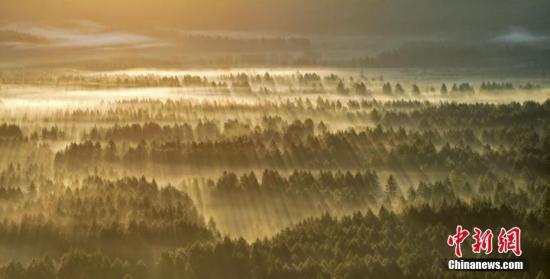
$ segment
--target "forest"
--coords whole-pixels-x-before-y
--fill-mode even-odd
[[[550,95],[548,77],[537,75],[525,78],[419,75],[358,70],[328,70],[176,72],[94,72],[16,69],[0,71],[0,278],[448,278],[547,278],[550,274]],[[523,258],[529,265],[525,271],[484,273],[447,270],[445,260],[454,256],[446,241],[458,225],[484,228],[521,227]],[[484,258],[465,248],[473,243],[463,242],[464,258]],[[514,255],[493,253],[492,258],[515,259]],[[301,43],[284,40],[264,43],[285,44]]]
[[[544,279],[550,276],[550,0],[79,0],[0,0],[0,279],[290,279],[499,278]]]

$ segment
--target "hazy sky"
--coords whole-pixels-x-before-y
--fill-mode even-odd
[[[212,29],[219,30],[236,30],[354,34],[431,34],[446,33],[472,35],[487,33],[501,33],[512,28],[520,28],[534,32],[547,33],[550,29],[550,1],[546,0],[74,0],[73,0],[0,0],[0,20],[7,22],[36,21],[52,23],[61,23],[73,20],[87,20],[118,28],[135,29],[156,27],[160,29],[170,27],[198,30]]]
[[[174,56],[187,63],[200,63],[205,59],[226,55],[226,51],[244,51],[246,44],[238,45],[185,40],[187,34],[199,34],[214,37],[221,35],[233,38],[252,37],[297,37],[310,39],[312,48],[303,53],[304,48],[293,49],[296,55],[304,55],[302,60],[319,59],[326,61],[350,61],[380,54],[419,42],[456,47],[472,45],[515,44],[528,45],[537,49],[528,48],[522,52],[532,58],[521,61],[544,61],[550,52],[547,48],[550,38],[550,0],[0,0],[0,66],[19,66],[33,64],[67,63],[78,60],[89,61],[110,61],[114,57],[148,65],[160,61],[175,61]],[[202,57],[194,52],[209,52]],[[499,61],[511,55],[503,54]],[[538,56],[532,53],[543,53]]]

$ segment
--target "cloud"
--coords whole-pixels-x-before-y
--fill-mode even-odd
[[[493,39],[495,42],[504,43],[516,44],[521,43],[535,43],[544,41],[549,38],[546,36],[534,34],[526,30],[518,29],[513,29],[508,32],[504,34],[500,35]]]
[[[155,39],[148,36],[136,34],[120,32],[108,32],[101,28],[100,25],[95,25],[89,21],[84,24],[76,24],[74,28],[63,28],[22,24],[12,24],[0,27],[0,31],[12,31],[33,36],[44,38],[49,42],[48,47],[87,47],[91,48],[106,47],[110,47],[132,45],[138,47],[155,43]]]

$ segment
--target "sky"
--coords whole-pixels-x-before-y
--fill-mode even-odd
[[[410,42],[441,43],[445,45],[478,44],[527,44],[541,46],[550,45],[550,0],[263,0],[0,0],[0,66],[22,66],[30,63],[43,65],[55,61],[94,60],[98,59],[109,60],[126,56],[148,60],[162,60],[171,61],[200,60],[204,58],[190,53],[188,49],[211,50],[213,45],[217,45],[216,51],[225,45],[219,42],[191,43],[185,41],[185,36],[189,34],[235,38],[296,37],[311,40],[312,49],[305,53],[298,49],[298,58],[320,57],[327,62],[333,60],[350,61],[372,56],[385,51],[392,51]],[[234,51],[236,46],[231,42],[225,42]]]
[[[450,33],[465,36],[478,36],[487,33],[497,33],[514,28],[520,28],[539,33],[550,32],[550,1],[544,0],[296,0],[105,0],[0,0],[0,20],[4,22],[36,22],[62,24],[68,21],[83,21],[96,22],[109,27],[128,30],[176,28],[194,30],[258,31],[304,33],[355,34],[431,34]]]

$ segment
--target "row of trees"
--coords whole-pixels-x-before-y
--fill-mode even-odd
[[[533,120],[533,126],[541,123],[550,110],[550,101],[540,102],[527,101],[523,103],[512,102],[505,104],[478,103],[470,104],[452,102],[437,104],[419,101],[392,101],[386,102],[364,99],[339,100],[318,97],[314,98],[293,98],[277,100],[261,99],[253,103],[230,101],[211,101],[173,100],[162,101],[146,100],[130,100],[113,103],[105,109],[85,108],[60,110],[31,117],[0,116],[1,121],[7,122],[37,120],[49,122],[93,122],[97,123],[170,121],[194,123],[206,119],[219,119],[223,122],[230,118],[250,119],[251,122],[259,122],[264,116],[295,120],[311,118],[327,122],[335,121],[358,125],[367,121],[386,125],[418,127],[420,123],[436,124],[441,128],[450,128],[488,125],[501,126],[527,124]]]
[[[441,180],[421,181],[415,186],[405,173],[386,174],[382,180],[376,171],[339,172],[325,171],[316,172],[295,170],[286,176],[275,170],[265,170],[258,179],[254,173],[246,173],[239,176],[235,173],[225,172],[216,180],[207,180],[200,183],[192,182],[186,184],[192,195],[201,196],[201,206],[213,211],[216,216],[221,216],[220,226],[231,231],[244,231],[240,235],[248,233],[242,226],[243,220],[247,220],[248,230],[254,231],[254,224],[280,229],[309,216],[314,216],[326,211],[339,216],[368,208],[375,209],[381,206],[392,209],[401,209],[406,206],[416,206],[429,205],[437,207],[453,200],[471,201],[478,199],[496,206],[508,206],[516,210],[537,210],[537,206],[545,202],[550,190],[548,181],[527,176],[516,179],[506,176],[500,176],[490,172],[484,174],[475,179],[462,170],[456,169]]]
[[[376,278],[389,276],[393,278],[468,278],[472,273],[447,271],[444,259],[452,256],[452,249],[446,245],[446,237],[453,232],[457,224],[487,228],[518,226],[530,233],[522,234],[522,245],[529,267],[526,271],[511,275],[529,278],[543,278],[550,273],[546,260],[550,255],[550,247],[545,239],[549,232],[543,221],[550,216],[550,199],[534,212],[512,210],[508,206],[496,207],[482,202],[470,205],[455,201],[434,207],[424,205],[408,207],[398,214],[382,207],[375,216],[372,211],[335,218],[327,214],[320,217],[303,221],[281,232],[273,238],[249,243],[241,239],[225,239],[211,243],[200,242],[185,248],[166,251],[153,263],[149,264],[139,261],[129,261],[101,254],[78,251],[69,252],[55,261],[48,257],[35,259],[26,265],[14,262],[7,264],[0,268],[0,276],[7,278],[77,278],[362,278],[366,276]],[[484,273],[485,278],[501,278],[509,273]],[[464,249],[465,257],[474,257],[468,249]],[[463,246],[468,247],[470,243],[465,242]]]
[[[59,169],[68,168],[74,170],[91,167],[99,163],[112,163],[138,167],[144,167],[150,164],[164,164],[172,166],[186,166],[196,168],[274,167],[287,169],[292,168],[352,168],[373,167],[384,169],[403,169],[407,171],[448,171],[458,167],[468,170],[471,175],[478,175],[488,170],[518,173],[526,168],[533,172],[544,176],[550,164],[547,157],[550,152],[550,135],[546,132],[540,133],[526,128],[492,129],[482,130],[479,136],[470,129],[461,129],[438,132],[437,130],[415,131],[384,129],[380,126],[359,131],[352,129],[342,132],[326,132],[315,135],[316,128],[312,121],[292,123],[283,133],[267,130],[253,133],[240,137],[221,139],[217,141],[141,141],[136,145],[111,141],[104,143],[88,141],[71,144],[56,154],[55,163]],[[512,131],[515,137],[507,137]]]
[[[0,139],[21,139],[23,138],[23,134],[19,126],[12,124],[10,124],[4,123],[0,125]]]
[[[345,106],[351,111],[364,111],[354,116],[348,113],[347,118],[351,125],[363,119],[388,127],[405,127],[409,129],[427,131],[433,129],[432,133],[439,133],[436,129],[467,131],[473,136],[479,133],[487,134],[496,129],[513,129],[514,133],[524,129],[531,129],[545,135],[547,128],[546,114],[550,113],[550,102],[541,103],[527,102],[522,104],[516,103],[505,105],[477,104],[458,104],[452,103],[435,106],[418,102],[393,102],[382,105],[376,102],[350,100]],[[263,114],[242,119],[228,119],[222,120],[203,118],[186,121],[181,124],[161,125],[156,122],[147,121],[143,123],[95,127],[83,133],[82,138],[93,140],[125,140],[129,141],[152,140],[170,140],[195,141],[215,140],[248,135],[268,130],[283,133],[296,125],[313,126],[312,120],[306,117],[304,121],[292,121],[287,117]],[[22,124],[14,124],[2,123],[0,127],[0,139],[22,140],[28,136],[32,140],[65,140],[75,136],[73,126],[65,126],[26,127]],[[93,119],[107,117],[135,117],[142,119],[150,119],[152,113],[145,110],[133,113],[120,109],[105,112],[95,111],[74,111],[69,114],[53,116],[60,121]],[[339,106],[343,110],[343,104],[318,98],[317,109],[296,108],[288,113],[299,113],[295,110],[314,115],[328,114],[315,124],[318,133],[326,132],[330,128],[324,121],[334,121],[330,117]],[[158,104],[160,110],[176,110],[191,113],[193,106],[184,108]],[[216,116],[215,108],[210,109],[206,106],[202,108]],[[270,109],[260,105],[255,110]],[[220,113],[230,112],[222,109]],[[306,102],[308,107],[312,104]],[[450,141],[453,137],[447,137]],[[234,109],[243,108],[239,106]]]
[[[275,75],[266,72],[265,74],[237,73],[210,77],[187,74],[169,76],[156,74],[138,75],[116,74],[104,75],[64,74],[60,75],[38,76],[33,75],[22,80],[15,78],[6,77],[4,83],[25,84],[33,83],[44,84],[53,84],[57,86],[76,86],[94,88],[137,88],[160,87],[199,87],[225,93],[264,93],[263,95],[276,93],[308,94],[315,93],[319,94],[328,93],[367,95],[378,93],[389,95],[402,95],[409,92],[414,96],[419,96],[423,93],[439,93],[444,97],[458,97],[475,93],[474,85],[467,82],[447,86],[444,82],[437,90],[438,85],[431,84],[419,85],[415,83],[408,85],[406,90],[400,81],[395,81],[393,85],[389,82],[383,82],[383,77],[370,79],[363,76],[355,77],[345,77],[334,74],[327,75],[322,77],[317,73],[302,73]],[[493,91],[511,91],[517,89],[532,91],[541,87],[529,82],[515,86],[510,82],[501,83],[493,82],[482,82],[479,86],[478,93],[487,93]]]
[[[218,233],[212,220],[209,225],[198,212],[193,202],[187,194],[169,185],[160,188],[155,181],[149,181],[144,178],[129,177],[116,180],[107,180],[94,175],[82,180],[75,179],[67,186],[62,179],[50,181],[38,179],[24,185],[12,180],[12,184],[0,184],[0,215],[0,245],[4,253],[14,255],[13,259],[21,259],[44,253],[54,256],[60,255],[70,249],[101,250],[112,256],[123,257],[127,259],[152,261],[157,255],[158,249],[167,249],[171,247],[182,247],[198,241],[212,241],[218,237]]]
[[[62,75],[56,79],[57,85],[92,86],[95,87],[219,87],[227,87],[226,84],[211,82],[204,77],[190,75],[176,76],[164,76],[149,74],[151,75],[101,75],[97,76],[87,75]]]

